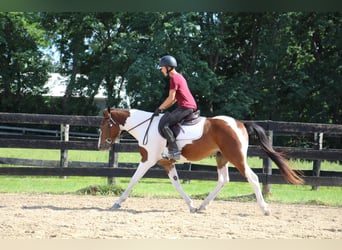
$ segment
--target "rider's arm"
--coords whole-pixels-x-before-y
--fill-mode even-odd
[[[173,104],[177,102],[176,97],[176,91],[175,89],[171,89],[169,90],[169,94],[168,96],[164,101],[159,107],[160,110],[164,110],[172,106]]]

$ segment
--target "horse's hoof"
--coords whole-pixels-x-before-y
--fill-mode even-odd
[[[120,204],[116,203],[109,209],[112,210],[116,210],[120,208],[121,207]]]
[[[197,212],[197,208],[193,207],[190,208],[190,213],[196,213]]]
[[[266,216],[270,216],[270,212],[271,211],[267,210],[265,211],[264,212],[265,217]]]
[[[207,207],[205,206],[200,206],[198,209],[198,211],[203,211],[207,209]]]

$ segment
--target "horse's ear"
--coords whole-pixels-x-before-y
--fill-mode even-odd
[[[111,107],[109,105],[107,108],[108,113],[112,112],[111,111]]]

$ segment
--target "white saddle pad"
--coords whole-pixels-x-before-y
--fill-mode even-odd
[[[203,133],[204,123],[206,119],[207,118],[201,117],[201,121],[194,125],[182,125],[181,128],[180,132],[176,139],[177,141],[184,140],[195,140],[199,139],[202,135]]]

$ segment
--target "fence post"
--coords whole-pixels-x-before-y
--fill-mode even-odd
[[[118,168],[118,150],[117,150],[119,145],[118,143],[120,142],[119,138],[117,138],[111,148],[109,152],[109,168]],[[108,177],[107,180],[107,184],[110,185],[116,184],[116,178],[114,177]]]
[[[272,160],[268,157],[264,158],[263,159],[263,173],[267,175],[265,176],[272,175]],[[264,196],[267,196],[271,194],[271,184],[268,183],[268,179],[266,176],[265,182],[264,180],[263,185],[262,192]],[[267,130],[266,133],[269,142],[272,147],[273,144],[273,130]]]
[[[69,140],[69,124],[61,124],[60,127],[61,132],[60,135],[60,140],[66,142],[70,141]],[[66,149],[61,149],[60,156],[60,166],[61,168],[65,168],[68,167],[68,150]],[[64,178],[67,178],[65,175]]]
[[[314,133],[314,148],[318,150],[322,150],[323,146],[323,133],[321,132],[319,132]],[[314,160],[313,163],[313,176],[320,176],[321,160]],[[319,186],[312,186],[312,190],[318,190],[319,188]]]

